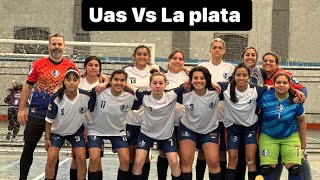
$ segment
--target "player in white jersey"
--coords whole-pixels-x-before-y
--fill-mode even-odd
[[[226,177],[226,178],[231,180],[236,179],[236,168],[238,161],[238,152],[239,146],[241,142],[245,145],[245,156],[246,162],[248,169],[248,180],[254,180],[257,174],[255,158],[257,147],[258,121],[258,117],[256,113],[257,104],[256,101],[268,88],[265,86],[261,87],[257,85],[254,86],[249,84],[250,80],[250,68],[243,63],[241,63],[236,67],[233,78],[223,93],[224,97],[224,109],[225,115],[224,124],[226,128],[227,132],[228,167]]]
[[[217,109],[220,98],[219,97],[220,92],[214,90],[211,84],[211,76],[208,70],[202,66],[192,68],[189,75],[191,84],[191,91],[183,94],[182,103],[185,107],[185,114],[182,119],[179,129],[179,142],[181,162],[181,170],[185,180],[192,180],[192,166],[196,147],[203,150],[206,158],[206,162],[209,168],[209,179],[221,179],[221,169],[219,163],[219,135],[218,130],[219,122],[217,119]]]
[[[101,73],[101,62],[99,58],[95,56],[90,56],[85,59],[84,64],[84,77],[80,77],[80,79],[79,88],[85,90],[85,91],[89,91],[91,90],[99,84],[99,80]],[[76,159],[74,154],[74,150],[72,148],[72,159],[70,167],[70,180],[77,180],[77,174]],[[103,175],[102,168],[101,162],[98,170],[99,178],[101,180],[102,180]],[[90,118],[90,112],[87,112],[87,118]],[[85,140],[87,139],[86,130],[84,133]],[[89,158],[89,153],[87,148],[87,154],[87,158]],[[103,150],[102,148],[101,155],[103,158]]]
[[[46,118],[45,143],[45,147],[48,155],[45,173],[46,179],[54,179],[55,165],[59,155],[59,152],[66,139],[71,143],[76,155],[76,161],[78,169],[77,174],[78,179],[85,179],[86,175],[86,152],[84,136],[83,137],[84,128],[83,124],[86,118],[86,113],[88,110],[93,111],[95,98],[94,95],[90,96],[89,92],[78,89],[79,81],[80,76],[77,71],[73,69],[69,69],[66,73],[63,82],[63,87],[52,96],[50,104],[49,104]]]
[[[172,89],[177,87],[179,86],[187,80],[189,79],[188,74],[188,69],[184,68],[185,58],[183,51],[177,49],[170,53],[168,57],[168,70],[165,74],[165,75],[167,79],[167,83],[166,90]],[[164,153],[160,148],[157,162],[157,166],[158,180],[166,180],[168,165],[168,161]],[[180,124],[181,119],[184,114],[184,106],[179,103],[176,103],[175,121],[174,126],[174,133],[178,139],[178,128]]]
[[[210,49],[211,59],[209,62],[203,62],[197,65],[206,67],[209,71],[211,75],[211,79],[213,83],[222,82],[229,82],[231,78],[235,68],[235,66],[230,63],[223,62],[223,56],[225,53],[226,46],[224,41],[220,38],[216,38],[211,41],[210,45]],[[225,178],[226,166],[227,163],[226,158],[226,150],[225,139],[222,137],[225,137],[225,129],[223,123],[224,115],[223,108],[224,106],[223,101],[220,101],[218,105],[218,114],[217,118],[219,122],[219,131],[221,139],[220,144],[220,162],[222,178],[223,179]],[[196,167],[197,179],[201,180],[203,178],[206,166],[205,167],[205,162],[203,152],[199,151],[197,163]]]
[[[120,164],[118,172],[118,180],[125,180],[129,178],[129,152],[125,129],[126,127],[125,117],[129,110],[133,109],[134,103],[134,95],[128,92],[124,92],[125,85],[127,80],[127,74],[124,70],[120,70],[116,70],[111,74],[110,81],[106,89],[101,92],[97,95],[96,102],[95,110],[93,113],[93,117],[87,122],[86,126],[88,137],[88,145],[90,157],[90,162],[89,167],[88,178],[93,180],[98,179],[98,175],[97,171],[101,162],[101,158],[100,154],[101,150],[101,145],[104,139],[109,139],[112,144],[113,151],[118,153],[119,160]]]
[[[165,75],[158,72],[154,72],[150,77],[150,85],[151,91],[135,91],[137,98],[141,101],[145,111],[144,119],[142,123],[136,146],[136,155],[132,173],[133,173],[134,179],[142,179],[142,171],[143,165],[150,149],[153,146],[154,142],[157,142],[159,148],[163,150],[166,154],[171,170],[172,175],[172,179],[181,179],[181,172],[178,161],[177,148],[177,144],[176,140],[173,136],[174,125],[175,111],[175,107],[178,95],[178,94],[182,94],[183,88],[176,88],[173,90],[167,91],[165,92],[166,83],[167,83]],[[127,87],[133,89],[132,85]]]
[[[128,75],[127,83],[132,85],[142,90],[149,90],[149,84],[150,70],[154,68],[158,71],[160,67],[157,65],[150,65],[151,54],[150,50],[147,46],[143,45],[138,45],[134,50],[132,57],[134,61],[134,66],[123,67],[125,71]],[[132,169],[135,157],[135,146],[137,142],[137,138],[139,134],[141,125],[144,115],[144,111],[142,107],[140,109],[136,110],[129,111],[126,117],[128,142],[129,146],[130,157],[129,172],[132,172]],[[143,168],[143,179],[148,180],[150,168],[150,160],[148,156],[145,164]]]

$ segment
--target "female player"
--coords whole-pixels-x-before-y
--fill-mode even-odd
[[[304,109],[302,104],[294,103],[293,100],[295,94],[292,90],[290,84],[291,79],[289,75],[282,73],[278,73],[274,78],[274,90],[269,91],[262,96],[258,103],[262,110],[262,125],[261,134],[259,140],[259,146],[261,166],[261,172],[265,180],[269,180],[274,179],[272,172],[275,167],[278,163],[278,157],[280,153],[284,165],[288,170],[288,180],[295,180],[302,179],[301,172],[301,161],[302,153],[301,149],[306,149],[306,122],[304,114]]]
[[[144,121],[142,121],[141,129],[138,138],[136,146],[136,155],[132,173],[135,179],[142,179],[142,173],[143,165],[150,149],[153,146],[154,142],[157,142],[159,148],[164,151],[168,160],[169,165],[171,169],[172,179],[181,179],[181,172],[178,161],[177,150],[177,144],[176,139],[173,135],[174,128],[175,108],[176,103],[178,94],[182,94],[183,88],[176,88],[173,90],[165,92],[166,85],[167,81],[165,75],[158,72],[154,72],[150,77],[150,85],[151,91],[141,91],[137,90],[135,91],[137,98],[141,101],[145,111],[144,117]],[[128,86],[129,88],[134,89],[132,86]]]
[[[268,52],[263,55],[263,60],[262,64],[264,72],[265,72],[264,77],[264,83],[269,86],[273,86],[274,84],[274,78],[277,74],[282,73],[283,73],[287,74],[290,78],[290,85],[291,87],[300,98],[299,102],[305,102],[305,101],[307,94],[307,88],[294,77],[292,73],[288,71],[284,70],[279,67],[280,58],[279,57],[276,53],[272,52]],[[302,161],[302,165],[303,175],[304,180],[311,180],[311,173],[309,161],[307,159],[307,155],[308,154],[304,153],[304,157]],[[280,179],[281,174],[282,170],[282,164],[279,160],[279,162],[274,171],[274,178],[276,179]],[[298,100],[294,99],[296,103],[296,101]],[[303,151],[305,152],[305,148]]]
[[[240,63],[235,69],[232,80],[229,84],[227,88],[223,93],[224,97],[224,110],[225,114],[224,125],[227,131],[227,140],[228,162],[228,167],[227,172],[226,179],[231,180],[236,179],[236,168],[238,161],[238,150],[241,141],[245,144],[245,158],[248,169],[248,180],[254,180],[257,174],[255,159],[255,157],[257,146],[258,122],[258,117],[256,113],[256,100],[268,89],[265,85],[264,87],[254,86],[249,84],[250,78],[250,68],[246,65],[244,63]]]
[[[166,90],[169,90],[175,88],[179,86],[187,80],[188,80],[188,70],[184,67],[185,59],[184,52],[178,49],[170,53],[168,57],[168,69],[165,75],[167,79],[167,83]],[[158,158],[157,165],[158,180],[166,180],[168,165],[168,161],[166,157],[164,152],[160,149],[159,150],[159,154]],[[178,139],[178,128],[180,124],[181,119],[185,112],[184,110],[184,106],[179,103],[176,103],[175,121],[174,126],[174,133]]]
[[[159,70],[160,67],[157,65],[150,65],[151,54],[150,50],[147,46],[143,45],[138,45],[134,50],[132,57],[134,61],[134,65],[126,67],[124,67],[124,71],[128,74],[127,83],[132,85],[142,90],[149,90],[149,78],[151,74],[150,70],[154,69]],[[144,110],[142,106],[141,108],[137,110],[129,111],[126,117],[127,128],[126,128],[129,147],[130,157],[129,172],[132,172],[132,169],[135,157],[135,147],[137,142],[137,138],[139,134],[141,125],[144,115]],[[143,180],[148,180],[150,168],[150,161],[148,156],[143,167]]]
[[[77,174],[78,179],[85,179],[86,175],[86,152],[84,136],[83,137],[84,128],[83,124],[86,118],[86,113],[88,110],[93,111],[95,97],[91,97],[89,93],[78,88],[80,76],[78,72],[73,69],[69,69],[66,73],[63,82],[63,87],[56,92],[52,97],[48,109],[46,118],[45,143],[45,147],[48,155],[45,173],[46,179],[54,179],[55,169],[56,162],[58,158],[60,150],[65,140],[69,141],[74,149],[76,157],[76,161],[78,169]]]
[[[133,108],[134,98],[133,94],[124,91],[126,84],[127,78],[127,74],[122,70],[115,70],[111,75],[110,79],[110,83],[108,83],[107,88],[101,92],[97,96],[95,110],[91,119],[87,123],[88,144],[90,157],[90,162],[89,167],[88,178],[94,180],[98,179],[98,175],[99,166],[101,163],[101,158],[100,154],[103,140],[108,139],[111,141],[113,150],[118,153],[119,160],[120,164],[118,172],[118,180],[124,180],[128,179],[129,173],[129,152],[125,129],[126,125],[125,118],[127,112]]]
[[[89,91],[91,90],[99,84],[99,80],[101,73],[101,62],[99,58],[95,56],[90,56],[85,59],[84,64],[84,77],[80,77],[80,79],[79,88],[85,90],[85,91]],[[70,180],[77,180],[77,173],[76,158],[75,158],[73,149],[72,148],[72,153],[73,157],[70,168]],[[101,162],[98,169],[98,172],[99,180],[102,180],[103,176],[102,167]],[[91,117],[89,111],[87,117],[87,122],[90,117]],[[103,148],[102,148],[101,155],[102,158],[103,156]],[[89,154],[87,149],[87,158],[89,158]],[[87,137],[86,132],[85,134],[84,132],[85,140]],[[105,147],[104,146],[102,143],[102,147]],[[90,166],[89,169],[90,171]]]
[[[218,130],[219,122],[217,119],[217,109],[220,98],[219,97],[220,92],[214,90],[211,84],[211,76],[208,70],[202,66],[197,66],[190,70],[189,77],[191,84],[191,92],[183,94],[182,103],[186,109],[179,128],[179,142],[182,174],[185,180],[192,180],[192,166],[196,147],[203,150],[209,170],[209,180],[221,179],[221,170],[219,160],[219,135]]]

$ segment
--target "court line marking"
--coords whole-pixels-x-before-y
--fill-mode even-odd
[[[33,179],[34,180],[39,180],[44,178],[45,174],[46,173],[43,173]],[[65,163],[66,162],[72,159],[70,158],[66,158],[66,159],[59,163],[59,167]]]
[[[8,164],[8,165],[1,168],[0,167],[0,171],[6,170],[6,169],[11,167],[14,166],[20,162],[20,160],[18,160],[10,164]]]

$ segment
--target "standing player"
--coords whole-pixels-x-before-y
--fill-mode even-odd
[[[66,73],[64,78],[63,87],[56,92],[51,98],[51,101],[49,105],[46,119],[45,142],[45,148],[47,151],[47,162],[45,172],[45,179],[55,179],[55,167],[59,154],[59,152],[66,139],[72,144],[76,157],[76,162],[78,170],[77,173],[77,177],[81,180],[86,179],[86,147],[83,134],[84,132],[84,126],[83,124],[86,119],[86,113],[89,109],[92,113],[94,106],[95,96],[91,97],[91,95],[86,91],[79,89],[78,88],[80,76],[78,72],[73,69],[69,69]]]
[[[262,73],[262,69],[258,68],[257,65],[258,58],[258,54],[257,50],[253,47],[247,47],[242,51],[241,55],[241,59],[243,63],[247,65],[250,69],[250,84],[255,85],[262,86],[264,85],[264,81]],[[245,150],[245,145],[242,140],[239,145],[238,152],[238,161],[236,169],[236,179],[239,180],[245,180],[246,167]],[[258,149],[256,152],[256,157],[255,159],[257,172],[260,172],[259,167],[260,162],[259,158]]]
[[[274,90],[269,91],[262,96],[258,103],[262,110],[262,123],[261,134],[259,140],[259,146],[261,166],[261,172],[265,180],[269,180],[274,179],[273,175],[273,171],[278,162],[278,158],[280,153],[284,165],[288,170],[288,180],[298,180],[302,179],[301,172],[301,161],[302,153],[301,149],[306,149],[306,120],[304,114],[304,109],[302,104],[294,103],[292,99],[296,96],[290,85],[291,79],[289,75],[282,73],[278,73],[274,78]]]
[[[220,38],[216,38],[211,42],[210,47],[211,61],[207,62],[202,62],[197,66],[202,66],[206,67],[209,71],[211,75],[211,79],[213,83],[222,82],[229,82],[233,72],[234,72],[235,66],[229,63],[223,62],[223,55],[225,54],[225,50],[226,46],[224,41]],[[219,131],[221,139],[220,144],[220,155],[219,155],[221,170],[221,176],[223,180],[225,177],[227,161],[226,160],[226,153],[225,134],[225,130],[223,122],[224,118],[224,113],[223,109],[224,105],[223,101],[220,101],[218,105],[218,114],[217,118],[219,122]],[[202,151],[199,151],[196,167],[197,180],[202,180],[204,176],[206,165],[205,159]]]
[[[81,76],[80,81],[79,88],[85,90],[85,91],[89,91],[91,90],[99,84],[99,78],[101,74],[101,62],[99,58],[95,56],[90,56],[85,59],[84,64],[84,73],[85,77],[83,79]],[[77,180],[77,174],[76,157],[72,148],[72,153],[73,157],[70,168],[70,180]],[[103,177],[102,167],[101,162],[99,166],[97,173],[98,171],[99,180],[101,180]],[[91,117],[90,112],[86,112],[88,113],[87,118],[87,122]],[[87,138],[86,131],[84,132],[85,139]],[[101,157],[103,157],[103,148],[101,152]],[[104,145],[102,142],[102,147],[104,147]],[[89,156],[89,154],[87,154],[87,159]]]
[[[273,86],[274,82],[274,78],[277,74],[282,73],[283,73],[287,74],[290,78],[290,84],[291,88],[295,90],[295,91],[297,95],[299,93],[301,97],[302,94],[303,98],[302,96],[302,102],[304,102],[307,95],[307,88],[301,83],[288,71],[286,71],[280,68],[279,65],[280,58],[279,57],[276,53],[272,52],[268,52],[263,55],[263,62],[262,62],[264,73],[265,71],[264,78],[264,83],[269,86]],[[307,159],[307,155],[308,154],[304,153],[304,157],[302,163],[303,177],[305,180],[309,180],[312,179],[311,176],[310,165],[308,160]],[[280,179],[281,174],[282,170],[282,165],[280,161],[274,171],[275,180],[276,179]],[[305,152],[305,148],[303,151]],[[301,93],[298,91],[303,92]]]
[[[33,64],[27,79],[27,81],[22,90],[21,95],[18,114],[18,120],[21,125],[26,125],[24,133],[24,145],[22,154],[20,160],[20,180],[26,180],[33,160],[33,153],[45,129],[45,118],[51,94],[61,86],[65,72],[71,67],[76,69],[76,65],[69,60],[63,57],[63,53],[65,46],[64,37],[58,34],[54,34],[49,37],[49,43],[48,47],[49,51],[49,56],[36,60]],[[35,84],[33,94],[29,108],[29,113],[26,112],[26,105],[32,89]]]
[[[150,71],[154,66],[156,70],[159,70],[159,66],[151,65],[150,64],[151,53],[149,48],[144,45],[138,45],[134,50],[134,54],[133,52],[132,57],[135,62],[133,66],[129,66],[124,68],[125,72],[128,74],[127,83],[132,85],[142,90],[146,90],[149,89],[149,78],[151,74]],[[132,169],[135,157],[135,147],[137,142],[137,138],[139,134],[142,121],[144,116],[144,111],[142,106],[141,108],[137,110],[129,111],[126,117],[128,142],[129,146],[130,157],[129,172],[132,172]],[[148,156],[143,167],[143,180],[148,180],[150,168],[150,160]]]
[[[209,180],[221,180],[221,170],[219,162],[219,136],[218,129],[219,123],[216,117],[217,115],[217,107],[220,99],[219,96],[219,92],[215,91],[211,84],[211,76],[208,70],[202,66],[198,66],[191,69],[189,76],[191,84],[191,92],[185,93],[183,94],[182,103],[186,109],[179,128],[179,141],[181,164],[181,171],[185,180],[192,180],[192,166],[194,158],[195,148],[202,149],[205,155],[209,171]]]
[[[87,124],[88,143],[90,158],[90,162],[89,167],[88,178],[92,180],[98,180],[98,175],[97,171],[101,162],[101,158],[100,154],[102,141],[105,139],[109,139],[111,141],[113,150],[118,153],[119,160],[120,164],[118,172],[118,180],[125,180],[129,179],[129,152],[125,129],[126,127],[125,117],[128,111],[135,107],[134,102],[134,98],[133,94],[124,91],[127,79],[127,74],[122,70],[115,70],[111,75],[110,79],[110,83],[108,84],[106,89],[101,92],[97,95],[96,104],[92,119],[89,120]]]
[[[165,74],[165,75],[167,79],[167,83],[166,90],[169,90],[175,88],[179,86],[187,80],[188,80],[188,71],[184,66],[185,61],[185,57],[183,51],[179,50],[174,50],[168,57],[168,70]],[[160,149],[159,150],[159,154],[158,158],[157,165],[158,180],[166,180],[168,165],[168,161],[166,157],[164,152]],[[178,139],[178,128],[180,124],[181,119],[185,112],[184,107],[184,106],[179,103],[176,103],[175,121],[174,128],[174,133]]]
[[[168,160],[172,175],[172,179],[181,179],[181,172],[178,161],[177,150],[177,144],[176,139],[173,134],[174,128],[175,107],[177,99],[178,94],[182,94],[183,88],[176,88],[173,90],[165,92],[166,82],[167,84],[166,78],[164,74],[158,72],[154,72],[150,77],[150,85],[151,91],[135,91],[137,98],[141,101],[145,111],[144,117],[144,121],[142,123],[140,132],[138,137],[136,155],[133,169],[132,174],[133,172],[134,179],[142,180],[142,171],[143,165],[150,149],[153,146],[154,142],[158,142],[158,147],[164,151]],[[134,89],[132,86],[128,85],[129,89]]]
[[[258,117],[256,113],[256,101],[267,89],[267,87],[254,86],[249,84],[250,78],[250,68],[246,65],[244,63],[240,63],[235,69],[232,81],[229,84],[226,90],[223,92],[224,96],[224,109],[225,115],[224,124],[226,128],[227,132],[228,165],[226,179],[231,180],[236,180],[236,168],[238,161],[238,151],[240,143],[243,143],[245,146],[245,159],[248,169],[248,180],[254,180],[257,174],[255,158],[257,147],[258,121]]]

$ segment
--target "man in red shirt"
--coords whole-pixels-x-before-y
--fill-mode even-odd
[[[61,86],[66,71],[71,67],[77,69],[76,65],[71,61],[63,57],[63,52],[65,48],[65,42],[64,37],[58,34],[54,34],[49,37],[49,46],[48,44],[49,53],[49,57],[44,57],[33,62],[32,67],[28,75],[26,83],[23,87],[21,94],[20,103],[19,102],[18,120],[21,125],[26,125],[24,133],[24,146],[20,161],[20,180],[26,180],[33,160],[33,153],[45,129],[45,118],[51,95]],[[33,95],[29,107],[29,112],[27,116],[26,107],[27,101],[33,87],[34,89]]]

